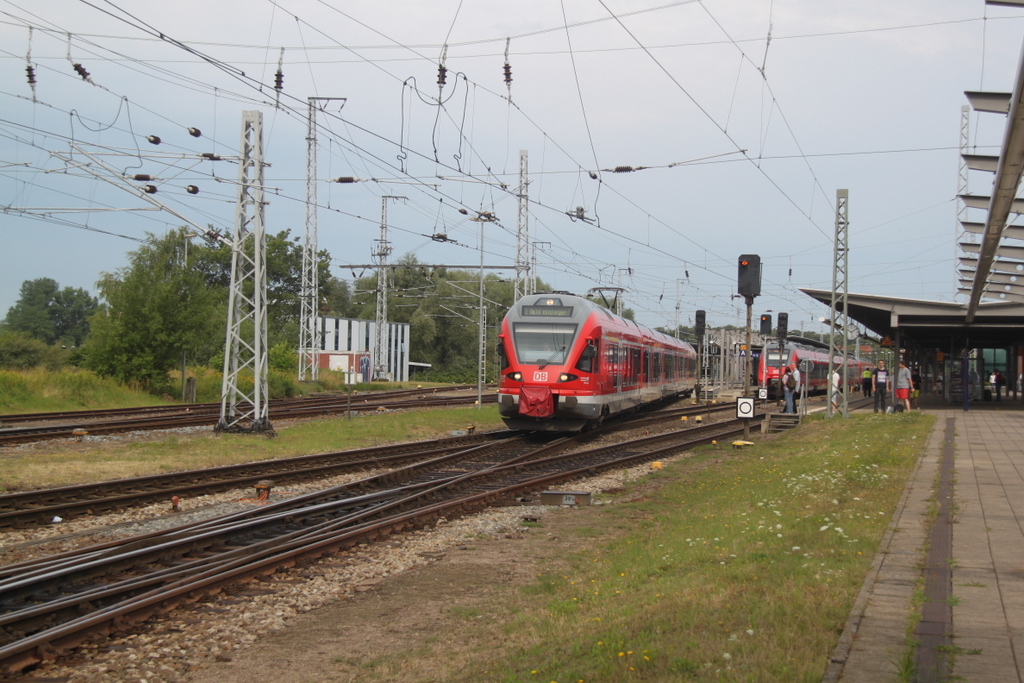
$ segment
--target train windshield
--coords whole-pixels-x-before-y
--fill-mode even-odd
[[[552,364],[561,365],[565,363],[576,333],[577,325],[565,323],[514,323],[512,333],[517,357],[521,363],[528,364],[545,365]]]

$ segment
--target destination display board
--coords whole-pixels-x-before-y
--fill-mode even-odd
[[[573,306],[547,306],[525,305],[521,307],[521,314],[524,316],[530,316],[556,318],[567,318],[572,316]]]

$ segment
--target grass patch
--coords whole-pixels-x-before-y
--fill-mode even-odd
[[[104,408],[115,408],[150,405],[162,405],[168,402],[140,389],[127,387],[109,378],[103,378],[90,371],[67,368],[56,371],[36,368],[22,371],[0,370],[0,412],[10,414],[63,411]]]
[[[914,464],[922,452],[934,417],[913,413],[902,415],[864,415],[845,420],[810,420],[800,429],[737,454],[709,450],[663,469],[656,487],[649,480],[630,485],[646,487],[635,501],[571,513],[594,516],[578,523],[583,535],[568,539],[563,529],[557,544],[587,550],[560,555],[558,563],[513,597],[491,607],[501,633],[468,633],[467,638],[498,638],[504,647],[487,652],[487,661],[451,662],[450,681],[677,681],[700,680],[757,681],[819,681]],[[601,543],[594,543],[590,531],[598,526],[611,530]]]
[[[342,416],[305,421],[279,430],[276,438],[271,439],[239,434],[212,435],[211,431],[190,435],[175,434],[146,441],[107,442],[101,445],[86,444],[42,445],[37,449],[11,449],[3,458],[4,465],[0,473],[0,491],[25,490],[185,470],[389,444],[394,442],[439,438],[472,423],[481,431],[503,427],[496,406],[485,406],[479,410],[474,407],[449,408],[356,416],[349,420]]]

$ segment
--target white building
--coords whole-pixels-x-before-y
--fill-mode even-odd
[[[350,382],[370,381],[372,362],[371,356],[374,348],[376,336],[376,321],[320,316],[318,320],[321,336],[320,368],[350,373]],[[388,378],[392,381],[407,381],[409,376],[409,347],[410,325],[406,323],[387,323],[386,328],[387,340],[384,364]]]

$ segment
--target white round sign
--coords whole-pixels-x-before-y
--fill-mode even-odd
[[[754,413],[755,399],[751,397],[738,397],[736,405],[736,414],[737,418],[750,418],[754,417]]]

